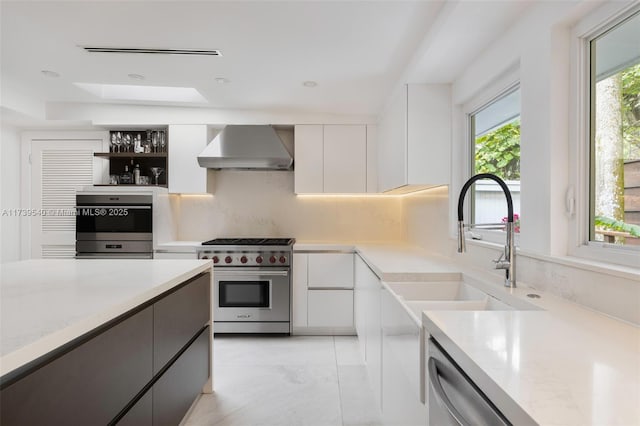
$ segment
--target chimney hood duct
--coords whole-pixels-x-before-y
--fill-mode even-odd
[[[268,125],[227,125],[207,146],[197,158],[200,167],[215,169],[271,170],[291,170],[293,159],[284,146],[281,140],[273,128]]]

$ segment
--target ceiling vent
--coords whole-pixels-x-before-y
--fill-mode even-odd
[[[166,49],[144,48],[129,48],[107,47],[102,47],[80,46],[86,51],[94,53],[126,53],[149,54],[181,55],[194,55],[217,56],[222,56],[221,50],[207,50],[185,49]]]

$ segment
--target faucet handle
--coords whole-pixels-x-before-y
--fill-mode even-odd
[[[495,263],[495,269],[509,269],[510,265],[510,262],[506,259],[505,252],[502,252],[499,258],[492,261]]]

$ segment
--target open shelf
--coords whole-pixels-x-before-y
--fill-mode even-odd
[[[143,153],[123,152],[111,152],[105,153],[102,152],[98,153],[94,153],[94,157],[111,158],[166,158],[168,153],[164,152]]]

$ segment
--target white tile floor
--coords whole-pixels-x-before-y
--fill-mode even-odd
[[[216,336],[214,342],[214,395],[202,395],[184,424],[189,426],[220,425],[230,426],[303,425],[333,426],[346,425],[380,425],[380,416],[359,353],[357,338],[349,336],[312,336],[272,337]]]

